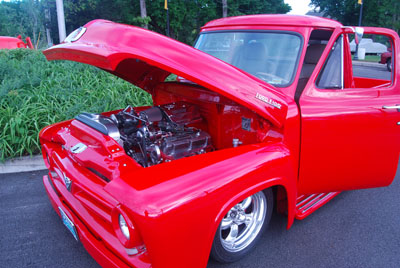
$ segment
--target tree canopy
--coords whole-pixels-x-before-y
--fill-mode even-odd
[[[400,0],[363,0],[363,7],[362,26],[376,26],[390,28],[398,32],[400,31]],[[320,12],[323,12],[325,16],[329,16],[345,25],[358,25],[358,21],[360,12],[360,6],[357,0],[311,0],[311,4],[320,9]]]
[[[19,35],[32,37],[35,42],[39,38],[38,34],[44,31],[44,14],[42,15],[43,10],[41,9],[41,5],[39,1],[32,1],[22,1],[0,2],[0,35],[5,36],[13,36],[15,37]]]
[[[105,0],[64,0],[66,13],[66,23],[68,28],[67,32],[71,31],[92,19],[101,18],[123,23],[142,26],[143,24],[148,23],[149,29],[166,35],[166,11],[164,8],[164,0],[146,0],[147,18],[140,17],[140,1],[124,0],[109,1]],[[171,37],[186,43],[192,43],[197,35],[200,27],[208,21],[222,17],[222,0],[169,0],[168,8],[169,8],[170,19]],[[228,0],[228,16],[232,16],[250,14],[275,13],[287,13],[291,8],[281,0]]]
[[[91,20],[100,18],[122,23],[140,26],[147,24],[149,29],[166,35],[166,11],[164,7],[164,0],[146,0],[147,17],[141,17],[139,0],[64,0],[64,5],[67,34]],[[55,0],[12,0],[8,2],[0,2],[0,35],[16,36],[20,34],[33,37],[33,41],[36,42],[40,31],[42,41],[45,34],[45,24],[51,29],[51,33],[54,43],[58,43],[58,33]],[[222,17],[222,0],[169,0],[168,4],[170,19],[170,25],[171,37],[189,44],[193,43],[201,27],[208,21]],[[281,13],[288,13],[292,8],[282,0],[227,0],[228,10],[228,16],[233,16],[250,14]],[[50,10],[50,18],[45,19],[44,13],[46,9]]]

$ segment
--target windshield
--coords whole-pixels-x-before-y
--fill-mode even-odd
[[[237,32],[207,32],[200,35],[194,47],[239,68],[265,81],[270,84],[280,87],[288,86],[292,81],[293,76],[295,72],[302,41],[298,35],[292,33],[282,32],[253,32],[249,31]]]

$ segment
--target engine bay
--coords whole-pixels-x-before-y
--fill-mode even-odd
[[[76,119],[109,136],[116,140],[124,149],[127,155],[131,157],[138,163],[144,167],[152,166],[164,162],[168,162],[182,158],[204,153],[214,150],[211,141],[211,137],[207,132],[191,126],[203,120],[197,106],[184,102],[178,102],[158,106],[154,106],[141,111],[136,111],[133,107],[129,106],[117,113],[106,116],[97,114],[83,113],[79,114]]]

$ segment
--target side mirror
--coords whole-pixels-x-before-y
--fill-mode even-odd
[[[364,33],[364,29],[360,27],[356,27],[355,30],[355,43],[358,45],[361,41]]]

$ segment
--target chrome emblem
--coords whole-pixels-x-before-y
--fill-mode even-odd
[[[79,27],[79,28],[75,30],[67,36],[64,40],[65,43],[69,43],[74,42],[81,38],[84,33],[86,32],[87,28],[83,27]]]
[[[256,98],[276,108],[281,109],[281,104],[274,100],[262,95],[257,92],[255,98]]]
[[[86,150],[87,148],[87,146],[86,145],[82,143],[79,143],[77,144],[70,149],[71,152],[75,154],[81,153],[82,152]]]

